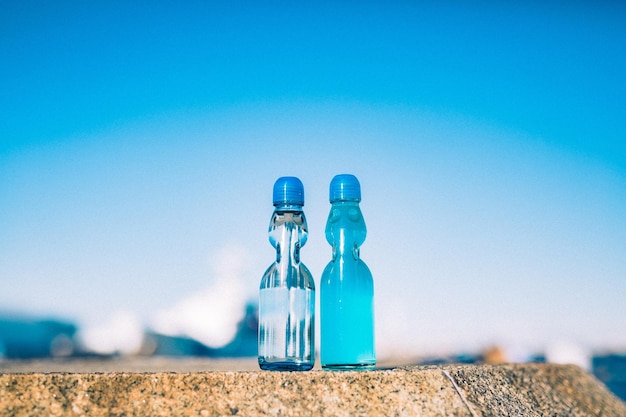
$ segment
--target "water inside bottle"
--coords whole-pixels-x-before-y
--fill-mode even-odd
[[[315,293],[311,289],[277,287],[260,290],[259,322],[259,355],[261,368],[268,370],[304,370],[313,368],[313,359],[311,355],[314,341],[312,312],[314,311]]]

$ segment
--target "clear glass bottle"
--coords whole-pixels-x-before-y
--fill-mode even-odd
[[[287,371],[303,371],[312,369],[314,362],[314,333],[315,285],[312,275],[300,259],[300,251],[307,239],[307,222],[303,211],[304,195],[302,182],[296,177],[281,177],[275,182],[273,190],[273,204],[275,208],[269,227],[269,240],[276,249],[276,261],[265,271],[260,286],[259,317],[258,358],[260,368],[264,370]]]
[[[374,341],[374,293],[373,280],[370,270],[360,258],[360,247],[366,239],[366,226],[360,209],[361,193],[359,181],[354,175],[342,174],[334,177],[330,185],[330,198],[331,208],[325,231],[327,241],[332,247],[332,259],[323,272],[320,287],[321,362],[323,370],[367,370],[374,369],[376,363]]]

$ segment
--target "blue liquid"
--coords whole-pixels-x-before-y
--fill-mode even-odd
[[[326,230],[327,239],[333,247],[333,260],[328,264],[323,273],[320,288],[321,342],[321,363],[323,369],[334,370],[368,370],[375,368],[374,329],[374,313],[373,304],[374,296],[373,279],[368,267],[359,257],[359,247],[365,239],[366,233],[365,225],[356,201],[334,204],[329,217]]]

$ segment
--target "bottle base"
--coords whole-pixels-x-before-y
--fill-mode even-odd
[[[261,370],[274,371],[287,371],[285,372],[294,371],[308,371],[312,369],[314,365],[313,363],[305,362],[282,361],[272,362],[265,361],[259,360],[259,365]]]
[[[323,364],[322,367],[323,370],[334,371],[369,371],[375,369],[376,364],[374,361],[373,363],[351,364]]]

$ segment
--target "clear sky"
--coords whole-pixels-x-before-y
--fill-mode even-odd
[[[0,1],[0,310],[51,315],[97,327],[112,317],[132,317],[140,324],[180,333],[190,314],[214,336],[237,320],[241,303],[256,298],[260,278],[275,256],[267,238],[273,183],[278,176],[294,175],[303,180],[310,234],[302,256],[317,281],[331,254],[323,234],[328,208],[328,185],[335,173],[353,173],[360,179],[368,237],[360,253],[375,275],[377,346],[382,353],[422,353],[478,349],[496,343],[533,350],[562,339],[594,349],[626,347],[626,5],[622,2],[435,2],[257,2],[156,2]]]

